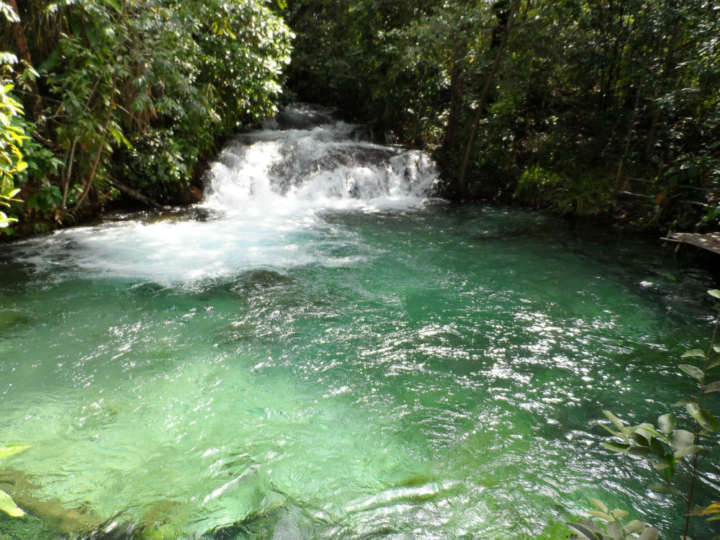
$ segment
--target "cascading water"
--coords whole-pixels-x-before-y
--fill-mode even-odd
[[[227,146],[209,172],[205,202],[187,212],[123,217],[97,226],[70,229],[7,247],[0,258],[0,444],[23,443],[30,449],[0,461],[0,486],[38,519],[12,520],[0,515],[0,538],[58,538],[116,516],[110,527],[133,524],[149,538],[531,538],[563,534],[562,520],[590,508],[590,497],[636,511],[670,537],[679,534],[676,518],[685,510],[670,500],[646,496],[653,473],[608,454],[599,444],[603,435],[595,423],[605,409],[652,420],[685,395],[674,362],[684,350],[704,346],[712,306],[699,303],[713,282],[706,272],[664,260],[651,243],[624,238],[622,242],[583,238],[552,217],[532,212],[427,203],[437,177],[432,162],[422,153],[363,142],[351,125],[333,122],[325,113],[300,106],[286,111],[274,126],[241,135]],[[720,478],[713,468],[697,486],[700,494]],[[708,536],[701,524],[692,537]]]
[[[356,139],[357,126],[333,121],[318,109],[299,105],[286,110],[281,117],[283,130],[276,120],[265,129],[240,136],[226,147],[212,167],[207,179],[206,200],[196,209],[207,213],[202,222],[179,218],[121,221],[96,227],[72,229],[60,232],[52,238],[26,242],[17,259],[32,263],[41,269],[65,268],[58,262],[72,260],[71,266],[83,272],[152,281],[169,286],[181,284],[194,286],[210,280],[227,278],[246,270],[264,266],[279,269],[321,261],[327,264],[342,264],[343,260],[326,251],[324,214],[335,211],[375,212],[382,210],[398,210],[421,206],[432,192],[437,180],[437,172],[431,159],[423,152],[376,145]]]
[[[396,149],[360,141],[354,138],[356,126],[340,123],[325,123],[312,128],[298,129],[288,125],[289,130],[267,129],[242,136],[226,148],[213,166],[206,207],[230,214],[268,216],[294,214],[312,214],[320,210],[344,210],[349,209],[372,210],[399,208],[416,205],[430,195],[437,180],[437,173],[431,159],[422,152]],[[293,111],[293,124],[302,123],[298,118],[305,109],[299,108]],[[310,109],[307,113],[312,118]]]

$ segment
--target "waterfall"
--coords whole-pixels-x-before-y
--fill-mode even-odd
[[[419,151],[379,145],[362,140],[358,126],[335,121],[323,110],[300,105],[289,108],[262,129],[239,135],[226,146],[209,169],[204,202],[187,212],[129,216],[92,227],[78,227],[21,243],[17,248],[16,258],[60,279],[70,275],[94,275],[154,282],[167,286],[191,286],[224,279],[255,268],[270,268],[280,271],[295,266],[309,264],[338,265],[353,262],[336,255],[335,246],[359,241],[350,230],[329,226],[326,220],[329,213],[344,212],[368,213],[404,210],[421,206],[428,200],[438,179],[435,165],[428,155]]]
[[[209,208],[230,214],[251,212],[260,215],[279,212],[314,212],[337,209],[373,210],[406,207],[420,204],[433,192],[438,176],[434,162],[423,152],[373,144],[357,139],[358,127],[341,122],[332,122],[316,110],[305,106],[294,106],[280,116],[281,123],[276,120],[264,129],[240,136],[226,147],[211,168],[205,205]],[[322,121],[317,125],[312,125],[313,121]]]

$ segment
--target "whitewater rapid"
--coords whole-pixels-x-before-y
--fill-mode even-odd
[[[40,273],[62,279],[74,275],[94,275],[154,282],[164,286],[190,286],[226,279],[245,271],[258,268],[283,269],[306,264],[341,265],[354,262],[338,254],[341,246],[359,242],[353,231],[335,225],[326,217],[334,213],[400,211],[421,207],[428,201],[438,181],[438,173],[432,159],[423,152],[375,144],[361,139],[358,126],[336,121],[322,110],[297,104],[261,129],[239,135],[227,145],[210,168],[207,178],[204,201],[189,212],[128,216],[91,227],[77,227],[20,243],[14,254],[15,260],[31,264]]]

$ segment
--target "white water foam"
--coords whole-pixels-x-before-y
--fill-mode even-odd
[[[329,224],[322,217],[329,212],[374,212],[406,209],[421,206],[432,192],[438,178],[434,162],[423,152],[377,145],[353,139],[357,127],[335,121],[303,129],[264,129],[242,135],[227,146],[210,169],[205,200],[197,209],[210,215],[203,221],[173,217],[151,221],[138,219],[64,230],[50,236],[21,243],[17,249],[16,259],[30,263],[43,272],[52,272],[59,277],[77,273],[155,282],[166,286],[189,285],[230,277],[246,270],[263,267],[281,270],[296,266],[314,263],[334,266],[348,261],[335,258],[330,247],[357,243],[354,233]],[[298,107],[285,113],[298,125],[323,115],[311,109]]]

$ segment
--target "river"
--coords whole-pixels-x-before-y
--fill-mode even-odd
[[[645,488],[656,476],[647,466],[601,448],[603,408],[636,422],[656,419],[692,389],[676,368],[681,352],[707,343],[711,327],[711,276],[645,239],[579,230],[552,216],[530,211],[470,205],[459,207],[430,197],[438,175],[425,154],[362,142],[355,127],[332,121],[317,111],[298,106],[286,113],[285,123],[237,136],[212,165],[205,201],[191,210],[109,217],[100,225],[70,229],[4,247],[0,262],[0,443],[25,443],[32,448],[2,461],[0,467],[32,478],[36,487],[15,495],[18,501],[50,500],[117,527],[132,522],[167,537],[245,538],[385,537],[398,538],[553,538],[565,518],[586,513],[595,497],[658,526],[667,537],[678,536],[683,508]],[[0,517],[0,535],[52,537],[63,524]],[[701,484],[701,492],[711,495],[718,479],[714,465]]]

